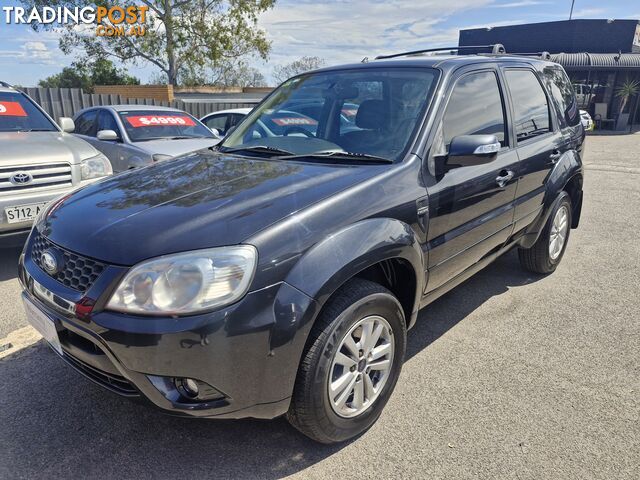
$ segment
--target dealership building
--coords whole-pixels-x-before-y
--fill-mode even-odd
[[[583,19],[562,21],[461,30],[459,34],[459,46],[489,45],[499,43],[504,45],[507,53],[530,53],[547,52],[551,54],[551,60],[563,65],[575,87],[580,108],[588,110],[599,128],[624,130],[640,124],[640,20],[607,20]],[[624,91],[635,94],[625,97]]]

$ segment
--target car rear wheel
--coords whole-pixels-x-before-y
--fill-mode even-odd
[[[380,285],[370,281],[356,278],[351,280],[335,293],[324,308],[312,330],[298,373],[291,405],[287,417],[292,425],[310,438],[323,443],[333,443],[347,440],[366,431],[379,417],[394,388],[400,373],[406,348],[406,331],[404,315],[401,305],[393,294]]]
[[[559,196],[542,232],[534,245],[528,249],[518,249],[519,259],[522,266],[528,270],[537,273],[547,274],[552,272],[556,269],[564,254],[568,242],[572,221],[571,217],[572,213],[570,197],[566,192],[562,192]]]

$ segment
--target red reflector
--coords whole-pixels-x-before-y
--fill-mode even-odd
[[[75,312],[78,318],[82,319],[86,319],[90,314],[92,310],[95,305],[95,300],[87,297],[84,297],[75,304]]]

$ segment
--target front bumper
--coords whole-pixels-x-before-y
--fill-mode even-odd
[[[47,275],[29,258],[30,239],[20,260],[19,273],[24,290],[23,295],[55,322],[65,361],[88,378],[113,392],[127,397],[148,399],[154,405],[171,414],[204,417],[235,418],[273,418],[287,412],[302,351],[317,309],[317,302],[284,282],[248,294],[236,304],[214,312],[181,318],[156,318],[127,315],[103,310],[101,303],[127,269],[110,265],[86,293],[74,292]],[[220,394],[210,400],[194,401],[181,394],[175,379],[196,379]],[[56,306],[57,298],[73,304],[91,299],[96,301],[93,311],[85,317]],[[34,286],[39,284],[52,294],[46,298]]]

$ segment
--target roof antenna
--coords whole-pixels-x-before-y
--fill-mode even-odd
[[[361,61],[361,63],[369,63],[369,57],[365,56]]]

